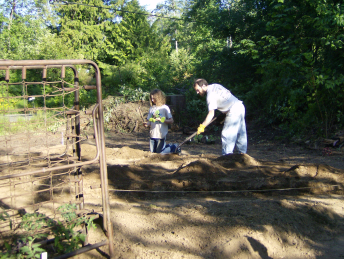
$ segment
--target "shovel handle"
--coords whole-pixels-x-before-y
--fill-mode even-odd
[[[180,147],[181,146],[194,137],[197,133],[197,131],[195,132],[181,143],[182,144],[177,145]],[[217,119],[217,117],[214,117],[211,121],[207,126],[211,124],[211,123]]]

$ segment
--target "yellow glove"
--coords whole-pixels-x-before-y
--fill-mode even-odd
[[[154,118],[150,118],[149,121],[151,122],[155,122],[155,119]]]
[[[202,124],[201,123],[197,130],[197,135],[198,135],[204,132],[205,126]]]
[[[161,123],[164,123],[166,118],[165,117],[161,117],[161,120],[160,118]]]

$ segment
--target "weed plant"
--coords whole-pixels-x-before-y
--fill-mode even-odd
[[[79,217],[76,212],[77,208],[76,204],[65,204],[56,209],[61,213],[62,221],[58,220],[56,221],[47,217],[46,215],[35,212],[36,213],[27,213],[23,215],[21,219],[20,228],[24,230],[23,234],[13,238],[14,239],[11,243],[5,242],[0,252],[0,259],[7,259],[36,258],[40,258],[40,254],[47,251],[47,247],[41,247],[41,245],[33,242],[40,240],[45,240],[48,236],[48,230],[51,230],[54,237],[53,252],[50,252],[49,256],[54,256],[70,252],[80,248],[85,239],[86,236],[78,230],[84,226],[88,229],[97,227],[93,224],[94,217],[89,218],[85,216]],[[9,221],[11,231],[12,229],[12,222],[9,215],[4,211],[0,211],[0,221]]]

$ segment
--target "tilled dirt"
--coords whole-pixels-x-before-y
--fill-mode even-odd
[[[107,133],[107,158],[112,222],[114,227],[116,258],[342,258],[344,254],[342,248],[344,244],[343,204],[344,164],[342,155],[323,156],[321,150],[310,149],[289,143],[281,143],[267,137],[267,132],[262,136],[248,124],[249,136],[248,154],[242,155],[237,154],[221,156],[221,145],[218,139],[214,145],[200,144],[183,145],[181,156],[171,154],[167,155],[153,154],[149,152],[148,132],[129,134],[117,134]],[[91,166],[83,168],[85,189],[85,199],[89,206],[98,207],[101,203],[100,188],[86,188],[99,180],[99,170]],[[109,257],[107,247],[102,247],[77,257],[81,258],[98,258]],[[84,160],[93,157],[94,145],[90,142],[83,144]],[[98,242],[105,236],[99,228],[91,231],[90,243]],[[181,143],[187,136],[180,133],[169,133],[168,142]]]
[[[142,117],[137,106],[121,107],[121,118],[117,109],[112,110],[118,115],[106,132],[106,155],[111,211],[111,219],[114,231],[115,258],[241,258],[343,258],[344,232],[343,216],[344,155],[339,149],[324,153],[322,148],[315,148],[305,143],[296,144],[279,137],[277,131],[260,127],[252,122],[247,124],[249,142],[247,154],[221,155],[220,124],[217,131],[204,132],[216,136],[214,144],[192,143],[183,145],[181,155],[173,154],[151,154],[149,150],[149,131],[138,122],[147,115],[141,103]],[[85,208],[100,211],[102,206],[99,167],[92,165],[82,167]],[[81,150],[82,161],[92,160],[97,155],[94,140],[82,141]],[[194,129],[176,131],[177,126],[168,134],[167,142],[182,143]],[[88,240],[90,244],[98,243],[106,238],[101,228],[101,218],[96,220],[97,228],[90,231]],[[105,246],[74,257],[76,258],[109,258],[108,247]],[[17,157],[9,157],[6,150],[1,150],[0,163],[17,161]],[[64,153],[64,145],[59,146],[48,143],[54,154]],[[135,123],[131,123],[126,108],[136,114]],[[44,201],[50,199],[49,192],[46,197],[42,194]],[[61,186],[63,179],[55,179]],[[31,150],[40,154],[42,150]],[[22,203],[30,203],[23,198]]]

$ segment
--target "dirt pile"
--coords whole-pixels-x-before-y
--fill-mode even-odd
[[[333,189],[342,188],[344,183],[344,170],[338,169],[323,165],[298,165],[290,167],[283,165],[276,165],[272,167],[267,163],[258,161],[246,154],[238,154],[222,156],[216,158],[203,156],[203,157],[194,157],[192,162],[188,156],[166,155],[155,154],[141,160],[137,160],[134,164],[124,165],[113,165],[108,167],[110,177],[116,189],[125,189],[134,188],[135,190],[188,191],[203,191],[212,192],[212,191],[235,192],[242,191],[243,193],[248,191],[255,192],[274,190],[319,193]],[[129,148],[121,148],[116,152],[123,157],[127,154],[129,158],[133,151]],[[175,168],[165,168],[160,164],[173,163]]]
[[[147,156],[150,155],[148,152],[141,150],[133,149],[129,147],[123,147],[113,152],[112,154],[115,158],[122,159],[130,160],[135,159],[139,159]]]
[[[221,258],[343,258],[344,233],[343,186],[344,166],[342,153],[323,154],[321,149],[312,149],[275,138],[275,132],[260,130],[258,126],[248,123],[249,146],[247,155],[233,155],[221,156],[221,141],[218,137],[213,145],[194,143],[182,146],[182,156],[153,154],[149,153],[149,129],[135,130],[136,121],[140,120],[140,113],[135,112],[136,103],[132,111],[134,123],[123,126],[131,117],[126,111],[127,106],[117,107],[124,112],[116,112],[117,122],[107,129],[105,134],[111,216],[114,232],[115,258],[181,258],[190,259]],[[87,165],[81,168],[83,175],[83,197],[85,201],[85,209],[101,212],[102,202],[102,195],[99,166]],[[47,182],[28,185],[29,180],[15,184],[16,191],[39,187],[40,194],[36,194],[36,199],[50,199],[51,189],[47,189]],[[81,143],[82,162],[96,158],[95,142],[90,138]],[[105,246],[75,257],[80,259],[89,258],[108,258],[108,248]],[[88,238],[91,245],[106,239],[105,235],[100,226],[95,230],[91,230]],[[67,185],[59,174],[54,180],[63,192],[62,197],[74,199],[72,188],[64,190]],[[181,143],[188,135],[170,130],[167,142]],[[11,162],[8,152],[2,149],[0,161]],[[32,204],[32,199],[24,197],[17,205]],[[57,155],[65,152],[60,146],[52,147]],[[45,151],[37,149],[37,156]],[[220,130],[215,133],[219,138]],[[60,198],[52,201],[61,202]],[[59,190],[54,189],[54,195]],[[49,206],[43,208],[48,211]]]
[[[212,146],[198,143],[183,146],[181,156],[152,154],[149,151],[149,130],[130,134],[107,132],[106,139],[106,148],[112,221],[114,226],[116,258],[254,258],[340,258],[344,256],[343,248],[344,215],[342,203],[344,166],[342,157],[336,153],[324,156],[321,150],[311,149],[285,141],[276,140],[274,131],[258,130],[257,125],[248,124],[249,146],[247,155],[233,155],[221,156],[221,142],[219,138]],[[85,189],[86,203],[100,203],[100,189]],[[181,143],[188,135],[177,132],[169,131],[167,142]],[[89,168],[85,173],[85,185],[99,178],[99,171]],[[91,235],[90,242],[97,243],[96,235]],[[99,251],[92,251],[94,256],[102,257]]]
[[[203,153],[192,156],[190,150],[184,150],[183,156],[152,154],[147,151],[142,151],[142,147],[148,144],[144,138],[141,143],[135,139],[136,146],[118,148],[113,154],[117,154],[117,159],[135,154],[136,160],[128,160],[126,164],[112,164],[108,166],[110,193],[115,234],[115,247],[118,258],[227,258],[338,258],[343,255],[342,251],[343,211],[341,202],[344,170],[321,164],[300,163],[293,165],[284,161],[275,162],[258,159],[248,155],[238,155],[217,156],[210,153],[211,147],[206,148],[209,153],[205,155],[198,146],[187,147]],[[86,179],[94,172],[86,173]]]

